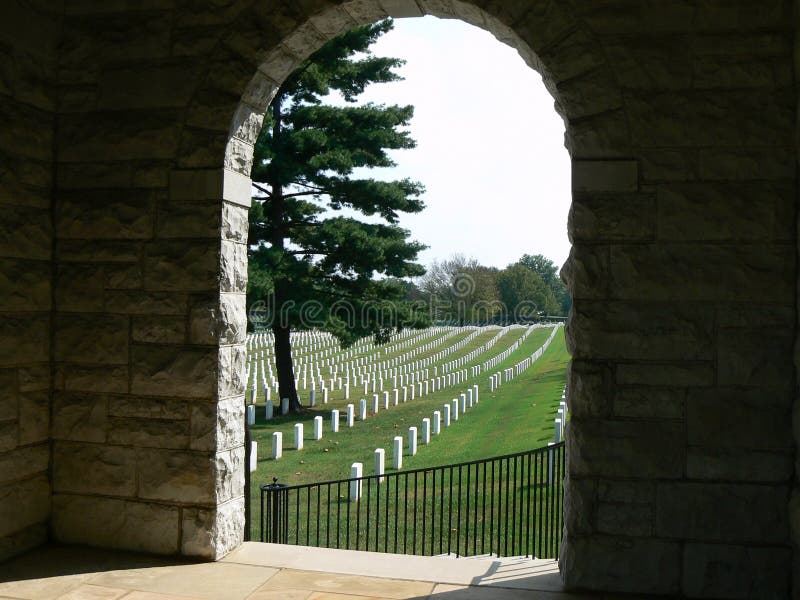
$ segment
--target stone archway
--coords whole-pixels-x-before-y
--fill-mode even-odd
[[[518,48],[546,81],[566,122],[573,163],[573,205],[569,228],[574,248],[566,270],[575,302],[569,326],[571,431],[563,574],[568,584],[598,589],[721,597],[787,595],[798,535],[798,503],[788,504],[796,489],[795,376],[792,351],[796,335],[796,100],[793,5],[789,0],[711,2],[423,0],[289,1],[237,0],[62,3],[45,1],[20,5],[15,26],[0,31],[0,89],[5,127],[0,134],[5,169],[0,184],[5,199],[26,209],[3,213],[19,242],[3,245],[3,356],[0,509],[18,519],[0,531],[5,555],[52,537],[67,542],[218,558],[242,540],[242,391],[246,207],[249,201],[248,151],[272,87],[309,51],[351,24],[393,15],[438,14],[480,24]],[[26,511],[15,511],[25,496],[33,499]],[[36,221],[26,237],[18,224]]]

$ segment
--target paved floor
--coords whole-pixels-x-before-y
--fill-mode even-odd
[[[247,543],[217,563],[190,563],[176,559],[66,546],[47,546],[0,565],[0,599],[53,600],[297,600],[574,600],[591,597],[562,592],[556,561],[513,559],[420,557],[254,543]]]

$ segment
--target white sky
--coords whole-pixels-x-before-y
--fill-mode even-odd
[[[426,208],[421,214],[404,216],[399,224],[412,232],[412,238],[431,247],[419,256],[423,265],[459,252],[477,258],[482,264],[502,268],[526,254],[544,254],[561,267],[569,253],[566,225],[570,199],[570,161],[564,145],[564,124],[553,108],[553,99],[534,70],[527,66],[515,50],[497,41],[490,33],[462,22],[428,17],[396,20],[394,30],[383,36],[372,48],[375,54],[402,58],[408,62],[399,71],[406,81],[370,86],[359,101],[416,106],[410,131],[418,147],[393,153],[398,168],[380,175],[375,170],[370,176],[383,179],[409,177],[426,185]]]

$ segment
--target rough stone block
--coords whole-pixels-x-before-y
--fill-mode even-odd
[[[686,482],[658,483],[656,517],[656,533],[659,537],[736,543],[781,544],[788,543],[789,529],[787,504],[788,486],[768,486],[745,484],[697,483]]]
[[[762,328],[749,330],[720,330],[717,336],[717,368],[719,385],[730,385],[760,386],[785,390],[792,389],[794,385],[794,366],[792,360],[792,353],[795,341],[794,332],[783,329],[766,330]]]
[[[206,348],[144,345],[134,345],[132,349],[131,372],[131,391],[135,394],[146,395],[209,398],[213,397],[216,390],[219,370],[217,363],[217,353],[215,348]]]
[[[165,344],[178,344],[186,342],[186,328],[185,317],[177,316],[144,316],[132,318],[132,338],[134,342]]]
[[[562,279],[566,284],[575,302],[584,299],[604,299],[609,297],[608,289],[609,273],[609,247],[602,246],[573,245],[569,256],[560,273]]]
[[[18,447],[19,427],[17,421],[7,421],[3,422],[0,422],[0,452],[6,452],[14,449]]]
[[[106,266],[98,264],[59,264],[56,275],[56,304],[59,311],[66,312],[101,312],[104,307],[104,295]]]
[[[639,170],[637,161],[625,160],[572,160],[572,188],[574,192],[638,192],[638,176]]]
[[[636,478],[660,478],[665,479],[682,477],[685,458],[685,435],[681,424],[673,422],[643,421],[635,422],[627,421],[593,420],[589,421],[573,418],[570,422],[569,434],[566,438],[570,473],[578,476]]]
[[[90,190],[62,191],[57,195],[56,232],[60,239],[148,239],[152,237],[154,222],[153,217],[156,198],[151,190],[126,189],[110,191],[106,190]]]
[[[56,328],[55,341],[56,349],[55,354],[56,360],[76,364],[128,364],[129,328],[129,319],[125,316],[89,314],[69,314],[63,313],[58,316]]]
[[[698,363],[648,364],[638,364],[634,363],[617,365],[616,382],[621,385],[668,386],[684,387],[709,386],[714,383],[714,370],[711,364],[699,362]]]
[[[783,450],[757,450],[746,448],[716,447],[689,447],[687,451],[687,476],[692,479],[716,481],[781,483],[790,480],[794,466],[791,452],[788,448]]]
[[[139,484],[138,497],[145,499],[208,506],[214,505],[215,499],[215,490],[214,481],[215,477],[214,456],[209,454],[172,450],[146,449],[139,450],[135,461],[131,459],[130,466],[136,469]]]
[[[7,365],[16,365],[36,363],[47,363],[49,359],[49,315],[34,315],[30,313],[17,315],[5,313],[0,315],[0,366]]]
[[[559,565],[565,585],[569,588],[589,588],[613,591],[676,595],[679,591],[681,571],[681,547],[679,543],[653,539],[604,536],[574,537],[567,535],[562,546]]]
[[[213,451],[221,451],[243,446],[244,442],[244,397],[234,397],[215,402],[192,403],[190,421],[191,441],[190,446],[192,450]]]
[[[791,569],[791,552],[789,548],[765,548],[741,546],[689,543],[684,550],[683,590],[689,597],[706,598],[778,598],[789,597],[789,581],[785,576]]]
[[[793,230],[785,218],[788,208],[793,206],[796,192],[793,182],[739,182],[712,182],[659,185],[658,190],[658,229],[659,239],[677,241],[692,241],[789,240],[793,234]]]
[[[13,420],[18,418],[18,404],[19,398],[17,388],[17,374],[15,369],[0,370],[0,421],[7,420]]]
[[[617,193],[597,195],[574,194],[568,221],[568,229],[573,242],[586,242],[595,243],[605,241],[649,241],[654,239],[656,231],[655,197],[651,194],[632,194]]]
[[[64,543],[79,544],[160,554],[176,554],[179,550],[180,508],[158,504],[105,498],[55,494],[53,498],[53,534],[55,539]]]
[[[181,420],[189,418],[189,402],[182,400],[124,395],[125,396],[110,396],[108,402],[109,415],[119,417]]]
[[[246,292],[247,278],[247,245],[222,240],[222,250],[220,258],[220,264],[221,292],[242,293]]]
[[[245,374],[247,353],[243,345],[238,345],[234,346],[226,346],[219,348],[219,378],[217,388],[217,393],[219,398],[227,398],[235,396],[243,396],[245,392]]]
[[[0,225],[0,256],[8,257],[43,260],[49,260],[52,250],[52,241],[53,229],[49,212],[35,207],[3,206],[3,219]]]
[[[242,497],[244,493],[244,486],[245,452],[244,445],[233,449],[217,452],[214,463],[215,471],[215,497],[217,503],[223,503],[233,499]]]
[[[647,504],[625,503],[606,503],[600,502],[597,507],[597,532],[604,534],[638,537],[651,537],[654,529],[654,511],[653,506]]]
[[[569,364],[567,372],[567,387],[569,391],[567,399],[571,414],[578,418],[587,417],[605,417],[610,415],[610,387],[613,376],[610,368],[606,364],[579,360],[572,360]]]
[[[51,489],[46,474],[42,474],[30,479],[0,486],[0,538],[18,532],[32,525],[45,522],[50,515],[50,499]]]
[[[761,448],[790,448],[792,444],[791,415],[791,405],[785,396],[765,394],[762,390],[747,391],[735,388],[722,388],[707,390],[690,390],[687,400],[687,428],[688,442],[693,445],[716,447]]]
[[[40,546],[44,545],[48,539],[48,525],[44,522],[40,522],[9,535],[0,538],[0,561],[4,561]]]
[[[127,366],[107,366],[60,365],[57,369],[55,381],[55,389],[76,392],[124,393],[129,391],[129,371]]]
[[[107,68],[102,71],[98,80],[98,98],[97,109],[102,110],[115,110],[175,107],[180,109],[187,105],[196,89],[201,67],[193,61],[183,59],[178,62],[174,59],[169,64],[138,64]]]
[[[794,293],[792,281],[795,260],[793,247],[778,245],[742,245],[694,244],[677,244],[625,246],[619,245],[611,248],[611,291],[614,297],[656,301],[719,300],[728,301],[763,301],[763,289],[771,289],[771,298],[779,302],[789,298]],[[697,256],[704,256],[702,261],[697,260]]]
[[[91,444],[57,441],[54,448],[53,475],[54,492],[124,496],[133,496],[136,491],[136,449]]]
[[[39,474],[46,475],[50,460],[50,450],[48,444],[45,443],[16,449],[0,455],[0,482],[4,483],[16,480],[27,479]]]
[[[186,449],[189,445],[189,425],[187,421],[177,421],[111,417],[108,424],[108,443],[113,444],[149,448],[176,449]]]
[[[565,529],[572,535],[587,535],[595,533],[596,511],[597,506],[596,481],[589,479],[577,479],[567,474],[564,481],[564,494],[563,505],[565,524]]]
[[[189,203],[172,201],[160,203],[157,213],[157,219],[156,236],[161,239],[192,239],[205,238],[218,240],[220,235],[221,211],[219,199],[210,200],[194,199]]]
[[[17,259],[0,259],[0,289],[2,293],[0,297],[0,311],[46,311],[50,309],[51,303],[51,268],[48,262]]]
[[[219,242],[213,243],[209,240],[208,242],[198,241],[161,241],[147,244],[147,255],[145,261],[145,285],[148,290],[167,291],[202,291],[219,289]]]
[[[49,393],[44,391],[20,393],[19,410],[19,445],[27,445],[47,441],[50,436],[50,408]]]
[[[132,290],[143,288],[143,277],[142,266],[139,264],[119,264],[115,265],[104,265],[105,279],[105,289]]]
[[[105,292],[105,309],[110,312],[132,315],[156,315],[160,314],[169,315],[181,315],[186,313],[187,295],[173,292],[155,292],[135,290],[115,290]]]
[[[222,235],[223,239],[246,244],[248,235],[248,211],[245,207],[227,202],[223,203],[222,218]]]
[[[638,360],[710,360],[714,359],[714,347],[713,308],[694,304],[591,301],[583,300],[573,305],[567,330],[568,347],[574,358]]]
[[[57,391],[54,395],[53,408],[53,423],[52,434],[54,439],[90,442],[105,442],[109,399],[106,395],[86,394],[77,394]]]
[[[244,498],[237,498],[218,506],[215,510],[192,508],[183,509],[181,551],[184,555],[216,560],[222,557],[237,547],[242,543],[244,535]]]

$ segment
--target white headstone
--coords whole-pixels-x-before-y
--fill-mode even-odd
[[[433,414],[432,431],[434,435],[439,435],[441,430],[441,415],[440,411],[434,411]]]
[[[457,421],[459,417],[459,400],[457,399],[452,399],[451,403],[452,409],[452,419],[453,421]]]
[[[402,469],[403,447],[403,438],[400,436],[395,436],[393,439],[393,468],[397,470]]]
[[[247,424],[250,425],[254,425],[255,423],[255,406],[253,405],[249,405],[246,407],[247,417]]]
[[[443,412],[444,426],[449,427],[451,423],[451,407],[448,403],[443,406]]]
[[[431,431],[431,423],[429,418],[423,418],[422,423],[422,444],[426,445],[430,443]]]
[[[255,472],[257,469],[257,458],[258,460],[257,451],[257,441],[250,441],[250,454],[249,458],[250,462],[249,467],[250,472]]]
[[[289,408],[289,399],[287,398],[282,398],[281,401],[281,414],[285,416],[288,412]]]
[[[294,440],[295,450],[303,450],[303,445],[304,427],[302,423],[298,423],[294,425]]]
[[[350,501],[357,501],[361,498],[362,490],[362,481],[357,478],[361,478],[363,474],[363,463],[353,463],[351,467],[351,476],[349,495]]]
[[[354,404],[348,404],[346,408],[346,421],[348,427],[353,427],[354,423]]]
[[[378,483],[382,483],[385,479],[383,476],[385,472],[385,451],[382,447],[374,451],[375,473],[378,477]]]
[[[322,439],[323,435],[323,416],[314,416],[314,440],[318,440]]]
[[[316,391],[317,390],[313,389],[310,392],[310,406],[312,407],[316,406]]]
[[[282,432],[274,432],[272,435],[272,457],[276,460],[281,458],[282,454]]]
[[[335,433],[339,431],[339,410],[335,409],[331,411],[331,431]]]
[[[414,456],[417,452],[417,427],[411,426],[408,431],[409,443],[409,455]]]
[[[273,417],[273,413],[274,409],[273,407],[273,403],[270,399],[266,401],[265,410],[265,419],[270,421]]]
[[[362,398],[360,401],[360,406],[359,419],[362,421],[366,420],[367,416],[367,403],[366,399]]]

